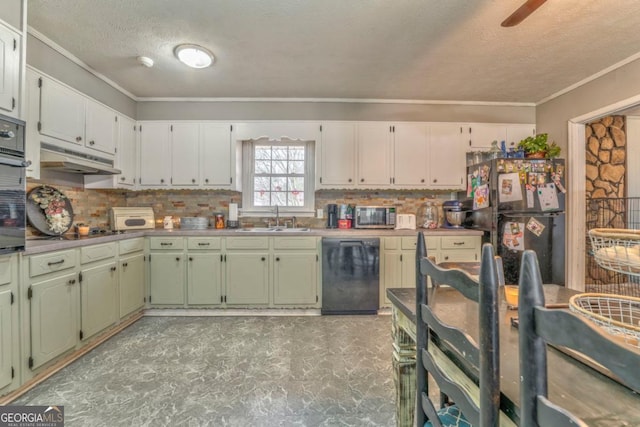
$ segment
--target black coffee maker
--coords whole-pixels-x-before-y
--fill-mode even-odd
[[[327,228],[337,228],[338,224],[338,205],[336,204],[328,204],[327,207]]]

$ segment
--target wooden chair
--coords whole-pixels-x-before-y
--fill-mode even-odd
[[[454,401],[468,422],[475,426],[486,427],[499,425],[500,401],[498,290],[499,278],[492,246],[488,244],[483,245],[479,282],[473,279],[460,269],[441,269],[431,259],[427,258],[422,233],[419,232],[416,259],[416,278],[417,370],[417,405],[416,416],[417,426],[422,427],[426,419],[435,427],[442,426],[437,408],[429,397],[427,373],[435,380],[441,392]],[[427,303],[426,277],[438,284],[451,286],[467,298],[478,303],[479,323],[479,345],[463,331],[442,322]],[[460,361],[465,361],[465,367],[461,366]],[[442,398],[438,405],[443,408]],[[479,383],[473,378],[479,378]]]
[[[520,425],[524,427],[551,426],[588,426],[582,420],[549,400],[547,392],[547,344],[562,346],[581,353],[601,364],[636,390],[640,390],[640,355],[613,340],[598,327],[588,320],[568,310],[546,309],[540,270],[535,252],[527,250],[523,255],[519,283],[519,354],[521,383],[520,390]]]

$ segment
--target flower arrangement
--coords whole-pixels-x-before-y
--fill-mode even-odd
[[[44,213],[48,227],[53,233],[61,234],[69,229],[72,219],[66,207],[67,200],[66,196],[56,189],[51,187],[43,186],[32,192],[30,196],[33,201],[37,203]]]

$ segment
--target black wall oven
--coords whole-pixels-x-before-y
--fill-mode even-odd
[[[0,115],[0,254],[24,250],[26,237],[26,168],[29,163],[25,161],[25,127],[23,122],[19,120]]]

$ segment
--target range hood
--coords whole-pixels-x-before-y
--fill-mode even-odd
[[[107,175],[120,174],[121,170],[114,168],[114,164],[113,160],[58,147],[54,145],[42,142],[41,149],[40,167],[44,169],[70,173],[89,175]]]

